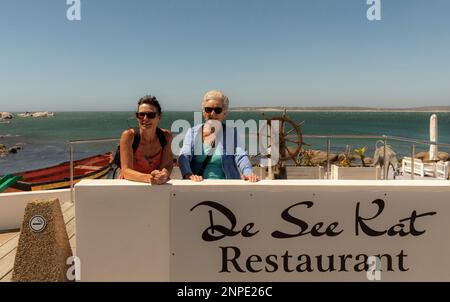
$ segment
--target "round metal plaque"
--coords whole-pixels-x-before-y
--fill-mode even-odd
[[[34,232],[40,232],[44,230],[46,225],[46,221],[44,217],[40,215],[35,215],[30,219],[29,224],[30,229]]]

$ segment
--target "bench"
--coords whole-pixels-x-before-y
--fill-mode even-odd
[[[424,165],[421,159],[414,159],[414,174],[421,175],[419,176],[424,177],[425,172],[424,171]],[[402,173],[406,173],[404,172],[411,173],[412,171],[412,162],[411,157],[404,157],[402,160]]]
[[[449,169],[450,163],[449,161],[443,162],[445,161],[441,161],[437,163],[436,164],[436,178],[441,179],[448,179],[449,177]]]

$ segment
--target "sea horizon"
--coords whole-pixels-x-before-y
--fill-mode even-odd
[[[450,112],[450,106],[435,106],[413,107],[392,108],[384,107],[377,108],[367,107],[345,106],[332,106],[326,107],[322,106],[310,107],[286,106],[287,107],[279,106],[247,106],[245,107],[231,107],[227,110],[230,112],[249,112],[253,111],[260,112],[278,112],[286,110],[292,112],[382,112],[380,113],[389,112],[403,112],[407,113],[422,112],[429,113]],[[14,114],[42,112],[65,113],[101,112],[133,112],[133,110],[94,110],[40,110],[22,111],[12,110],[0,111],[1,112],[8,112]],[[163,110],[163,112],[197,112],[200,110]]]
[[[14,118],[8,123],[0,125],[0,144],[10,147],[19,144],[23,144],[23,149],[0,159],[0,175],[45,167],[69,160],[69,153],[68,142],[74,140],[84,140],[106,138],[119,138],[122,132],[127,128],[137,126],[133,111],[79,111],[77,112],[56,112],[55,116],[42,118]],[[304,122],[301,128],[303,135],[383,135],[412,138],[425,141],[429,141],[429,120],[432,113],[424,112],[297,112],[288,111],[287,115],[296,123]],[[343,152],[348,145],[352,151],[356,148],[367,147],[367,156],[373,157],[376,140],[370,139],[333,139],[331,143],[332,152]],[[76,145],[75,150],[75,159],[110,151],[115,151],[118,141],[107,144],[96,144]],[[177,120],[187,120],[192,127],[194,123],[194,111],[163,111],[160,127],[168,129],[172,129],[172,123]],[[253,111],[246,112],[240,111],[231,111],[228,116],[229,120],[257,121],[282,115],[280,111],[267,112]],[[439,132],[438,143],[450,143],[450,112],[437,112]],[[389,141],[399,157],[411,155],[411,144]],[[304,142],[310,144],[302,146],[307,149],[326,150],[326,140],[304,138]],[[416,152],[428,150],[429,146],[416,144]],[[179,133],[182,129],[173,129],[174,136]],[[446,152],[450,150],[441,150]]]

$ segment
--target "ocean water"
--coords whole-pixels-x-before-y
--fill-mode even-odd
[[[69,160],[68,140],[108,138],[119,138],[123,130],[137,124],[132,112],[57,112],[54,117],[46,118],[25,118],[15,117],[9,124],[0,123],[0,143],[9,147],[18,143],[24,144],[23,149],[16,153],[0,159],[0,175],[50,166]],[[304,121],[301,129],[303,134],[319,135],[324,134],[330,135],[336,134],[383,135],[407,137],[422,140],[429,140],[429,119],[432,113],[416,112],[288,112],[288,116],[297,123]],[[337,139],[332,141],[332,152],[341,152],[348,148],[353,149],[365,146],[369,149],[365,156],[373,156],[376,140],[370,139]],[[103,152],[116,150],[117,142],[75,145],[75,159],[81,158]],[[438,141],[442,143],[450,143],[450,112],[437,113],[438,118],[439,134]],[[164,112],[160,127],[170,129],[173,121],[180,119],[186,120],[193,124],[193,112]],[[227,118],[235,120],[241,119],[245,121],[252,119],[257,120],[281,115],[276,112],[265,113],[264,117],[260,112],[230,112]],[[389,143],[400,156],[411,155],[411,144],[389,140]],[[325,150],[326,141],[318,139],[308,139],[303,140],[310,145],[304,148]],[[416,145],[416,151],[428,151],[428,145]],[[440,151],[450,152],[441,148]]]

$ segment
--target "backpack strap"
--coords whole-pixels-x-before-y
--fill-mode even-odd
[[[135,153],[139,145],[140,141],[140,133],[138,128],[133,128],[134,132],[134,137],[132,147],[133,153]],[[161,147],[164,148],[167,144],[167,140],[166,138],[163,130],[159,128],[156,129],[156,134],[160,143]]]
[[[138,128],[133,128],[134,132],[134,137],[132,146],[133,154],[135,153],[139,145],[140,141],[140,133]]]
[[[167,144],[167,140],[163,130],[158,127],[157,129],[156,127],[156,134],[160,143],[161,147],[164,148]]]

